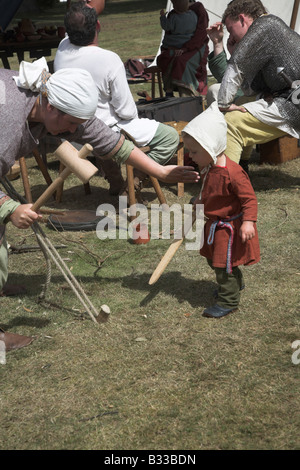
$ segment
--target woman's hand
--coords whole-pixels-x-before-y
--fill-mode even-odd
[[[26,229],[32,225],[35,221],[42,218],[42,215],[35,212],[31,210],[32,204],[20,204],[15,210],[8,218],[12,223],[15,226],[20,229]]]
[[[161,166],[161,175],[157,178],[160,180],[167,183],[175,183],[179,182],[188,183],[196,183],[200,181],[200,176],[198,172],[191,166],[166,165],[167,166]]]
[[[193,166],[162,165],[156,162],[150,158],[145,154],[138,148],[135,146],[126,162],[126,163],[131,165],[137,169],[149,175],[153,176],[159,180],[168,183],[176,183],[180,182],[187,183],[197,183],[200,179],[199,173],[195,170]]]

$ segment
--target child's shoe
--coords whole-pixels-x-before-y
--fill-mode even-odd
[[[214,304],[216,305],[209,307],[203,311],[203,316],[211,318],[219,318],[223,317],[236,310],[237,310],[237,306],[236,308],[227,308],[229,309],[219,306],[218,304]]]

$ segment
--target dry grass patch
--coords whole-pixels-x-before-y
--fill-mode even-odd
[[[1,426],[3,430],[2,448],[27,449],[204,449],[293,449],[299,447],[297,429],[299,418],[297,406],[299,367],[291,363],[292,342],[299,338],[299,318],[297,314],[299,268],[296,255],[298,247],[298,181],[299,159],[277,167],[251,165],[251,173],[259,204],[259,232],[263,259],[259,264],[244,270],[246,285],[239,312],[218,321],[208,320],[201,316],[202,310],[213,302],[214,277],[199,254],[180,249],[159,281],[151,288],[147,282],[158,261],[169,245],[169,240],[153,240],[145,246],[136,246],[125,240],[99,241],[94,233],[57,233],[45,227],[46,232],[53,242],[68,245],[59,253],[69,259],[68,263],[95,305],[108,304],[112,312],[109,322],[96,327],[89,319],[60,274],[54,268],[47,303],[38,304],[36,300],[45,279],[44,257],[39,252],[10,256],[11,279],[27,283],[29,294],[21,299],[0,299],[2,325],[12,331],[36,336],[35,342],[28,348],[8,354],[6,365],[1,367]],[[67,182],[61,208],[95,208],[103,201],[117,202],[108,197],[106,182],[95,176],[92,181],[92,194],[75,199],[74,195],[83,194],[83,187],[74,180]],[[33,161],[29,159],[30,177],[35,183],[32,188],[36,198],[45,185]],[[17,245],[24,239],[33,241],[29,231],[21,232],[9,227],[9,241]],[[162,185],[169,204],[177,201],[176,186]],[[106,260],[99,270],[86,248]],[[196,186],[188,185],[182,202],[187,203],[196,190]],[[153,190],[144,189],[147,198],[155,202]],[[57,169],[49,164],[53,177]],[[20,179],[14,185],[22,190]]]
[[[0,298],[1,325],[13,332],[34,335],[36,339],[30,347],[7,354],[7,364],[0,366],[0,403],[1,449],[101,449],[105,450],[258,449],[299,449],[299,366],[292,363],[292,342],[299,339],[299,241],[299,173],[300,159],[279,166],[259,165],[255,162],[250,166],[251,177],[259,204],[258,226],[262,257],[261,262],[244,270],[246,284],[239,311],[219,321],[210,320],[201,316],[203,309],[212,303],[215,280],[205,261],[196,253],[180,249],[158,282],[150,287],[147,281],[169,245],[169,240],[152,240],[145,246],[134,246],[126,240],[99,240],[94,233],[57,233],[45,227],[45,231],[54,243],[67,245],[60,253],[95,305],[109,304],[112,313],[108,323],[97,326],[91,321],[59,272],[54,268],[46,303],[36,303],[45,279],[45,260],[40,252],[12,255],[10,259],[10,279],[27,285],[29,294],[21,298]],[[111,2],[101,20],[103,46],[119,52],[124,60],[138,54],[156,53],[160,37],[158,14],[163,5],[158,2]],[[92,194],[85,197],[82,185],[73,177],[65,185],[62,209],[96,209],[100,203],[118,201],[108,196],[107,183],[97,176],[91,180]],[[29,157],[28,166],[34,200],[44,191],[45,183],[33,159]],[[8,226],[8,242],[35,244],[31,231],[19,231]],[[177,202],[176,185],[161,185],[169,204]],[[199,186],[187,185],[181,203],[187,203],[199,190]],[[144,189],[144,193],[150,202],[158,203],[152,190]],[[145,22],[141,27],[132,9],[138,4],[141,9],[137,14]],[[49,155],[50,171],[53,178],[57,173],[57,167]],[[14,186],[22,193],[22,185],[19,179]],[[145,33],[145,23],[154,29]],[[98,270],[97,258],[104,261]]]

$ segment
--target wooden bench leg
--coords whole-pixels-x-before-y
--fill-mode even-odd
[[[128,191],[129,207],[130,207],[136,204],[135,192],[134,183],[134,177],[133,166],[126,164],[127,182],[128,187]],[[135,219],[136,217],[136,215],[130,215],[130,219],[131,221]]]
[[[25,197],[28,203],[33,203],[32,197],[29,180],[28,175],[27,165],[26,164],[25,158],[24,156],[19,158],[20,168],[20,170],[23,182],[24,191],[25,193]]]
[[[180,143],[178,147],[177,154],[177,162],[178,166],[183,166],[184,164],[184,144],[182,143]],[[180,182],[177,185],[177,193],[178,197],[183,197],[184,195],[184,183]]]
[[[158,198],[160,202],[160,204],[167,204],[165,197],[161,189],[160,185],[158,181],[155,177],[151,176],[150,175],[150,179],[153,186],[156,192]]]
[[[162,82],[161,72],[159,70],[157,74],[158,79],[158,83],[159,89],[160,97],[163,97],[164,95],[163,89]]]
[[[63,181],[56,191],[56,202],[59,203],[62,201],[62,197],[63,191],[64,182]],[[84,190],[86,195],[91,194],[91,191],[89,182],[88,182],[84,184]],[[64,170],[65,166],[60,162],[59,173],[60,173]]]
[[[44,162],[44,161],[40,155],[38,148],[35,148],[32,152],[39,167],[43,175],[45,180],[49,187],[52,183],[52,180],[50,176],[47,168]]]
[[[134,183],[134,171],[133,166],[126,164],[127,182],[128,188],[128,192],[129,206],[136,204],[135,188]],[[166,198],[165,197],[161,189],[160,185],[158,181],[155,177],[151,176],[150,175],[150,179],[157,196],[160,202],[160,204],[167,204]],[[131,215],[131,220],[132,220],[137,217]]]

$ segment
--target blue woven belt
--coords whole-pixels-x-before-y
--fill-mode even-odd
[[[219,227],[224,228],[228,228],[230,231],[230,235],[228,243],[227,251],[226,266],[226,272],[228,273],[232,273],[232,247],[234,235],[234,231],[233,228],[229,222],[234,220],[242,216],[242,212],[236,216],[231,217],[230,219],[213,221],[211,225],[207,242],[208,245],[212,245],[214,241],[214,237],[216,228]]]

